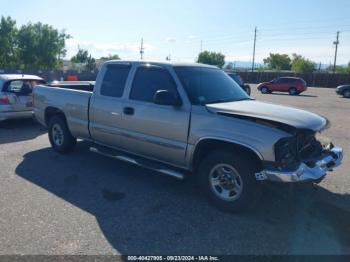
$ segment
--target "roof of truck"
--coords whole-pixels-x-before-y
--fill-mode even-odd
[[[0,74],[0,79],[3,80],[35,80],[43,80],[43,79],[35,75],[16,74]]]
[[[119,63],[122,64],[130,63],[131,64],[150,64],[163,65],[177,67],[199,67],[214,68],[218,68],[219,67],[210,65],[198,63],[174,62],[171,62],[157,61],[137,60],[111,60],[106,62],[106,63],[111,64]]]

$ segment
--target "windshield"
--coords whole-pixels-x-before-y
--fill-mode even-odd
[[[202,105],[214,103],[237,101],[250,99],[248,95],[244,92],[240,86],[222,70],[214,68],[196,67],[174,67],[174,69],[181,82],[187,93],[190,99],[192,104],[197,105]]]

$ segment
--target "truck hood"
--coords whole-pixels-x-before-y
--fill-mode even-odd
[[[315,132],[323,130],[327,125],[327,120],[325,118],[310,112],[298,109],[274,104],[252,100],[242,100],[244,101],[229,102],[225,103],[211,104],[206,105],[208,110],[213,113],[219,113],[227,115],[238,116],[250,117],[259,119],[272,121],[284,124],[293,127],[297,129],[307,129],[315,131]]]

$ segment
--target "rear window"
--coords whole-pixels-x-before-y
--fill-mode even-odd
[[[104,76],[101,87],[101,92],[100,90],[101,95],[113,97],[121,97],[123,94],[125,87],[126,82],[131,68],[131,66],[127,65],[126,65],[111,64],[107,66],[107,70]]]
[[[35,85],[46,83],[42,80],[36,80],[26,79],[24,80],[12,80],[5,83],[4,86],[3,91],[9,92],[11,93],[15,93],[19,95],[29,95],[32,91]]]

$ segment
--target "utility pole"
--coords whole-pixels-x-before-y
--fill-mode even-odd
[[[339,41],[339,31],[337,31],[337,34],[336,41],[333,42],[333,43],[335,46],[335,53],[334,62],[333,69],[333,73],[335,73],[336,69],[336,64],[337,56]]]
[[[253,54],[252,71],[251,69],[252,73],[254,71],[255,63],[255,58],[256,44],[257,28],[258,27],[255,27],[254,34],[254,39]]]
[[[141,39],[140,54],[141,60],[143,60],[144,51],[143,42],[143,38]]]

